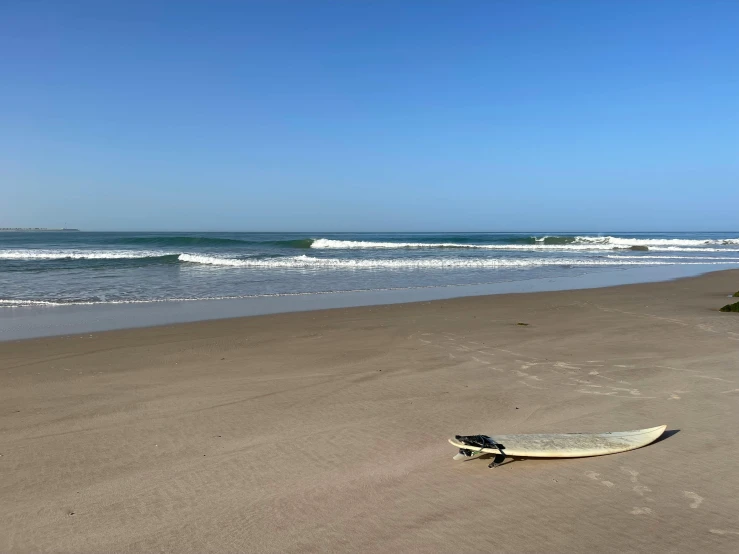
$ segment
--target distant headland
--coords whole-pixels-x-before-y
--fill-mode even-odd
[[[0,232],[63,232],[79,232],[79,229],[69,228],[19,228],[0,228]]]

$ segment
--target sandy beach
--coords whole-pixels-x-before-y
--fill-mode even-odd
[[[676,281],[585,290],[515,294],[272,315],[0,343],[0,551],[5,552],[615,552],[735,552],[739,550],[739,434],[739,315],[717,312],[739,288],[739,270],[729,270]],[[621,431],[661,425],[670,430],[659,442],[633,452],[587,459],[514,461],[489,470],[485,460],[452,461],[455,450],[445,441],[454,434]]]

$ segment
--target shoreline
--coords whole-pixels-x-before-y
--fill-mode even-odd
[[[593,289],[461,297],[435,301],[265,315],[0,343],[0,519],[0,552],[186,552],[423,551],[582,552],[667,551],[735,552],[739,543],[739,477],[734,461],[739,442],[734,423],[739,417],[739,315],[717,311],[739,286],[739,269],[668,281]],[[490,434],[623,431],[667,424],[669,432],[654,444],[626,453],[579,459],[527,459],[488,469],[486,460],[452,461],[455,450],[445,440],[457,434]]]
[[[400,304],[467,297],[567,290],[582,290],[643,283],[666,282],[715,272],[734,271],[734,267],[717,270],[715,265],[705,264],[640,267],[554,278],[542,278],[475,285],[318,293],[221,299],[85,305],[0,307],[0,342],[74,334],[149,327],[281,313],[288,313],[343,308]]]

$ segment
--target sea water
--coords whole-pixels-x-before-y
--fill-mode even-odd
[[[204,233],[183,232],[117,233],[89,232],[0,232],[0,312],[5,308],[99,304],[146,303],[209,299],[230,299],[354,291],[373,291],[487,284],[613,272],[638,266],[709,266],[716,269],[739,267],[739,232],[711,233],[362,233]]]

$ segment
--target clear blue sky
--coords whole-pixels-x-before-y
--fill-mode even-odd
[[[733,230],[739,227],[739,4],[735,1],[367,1],[137,1],[2,1],[0,12],[0,226],[68,226],[102,230]]]

